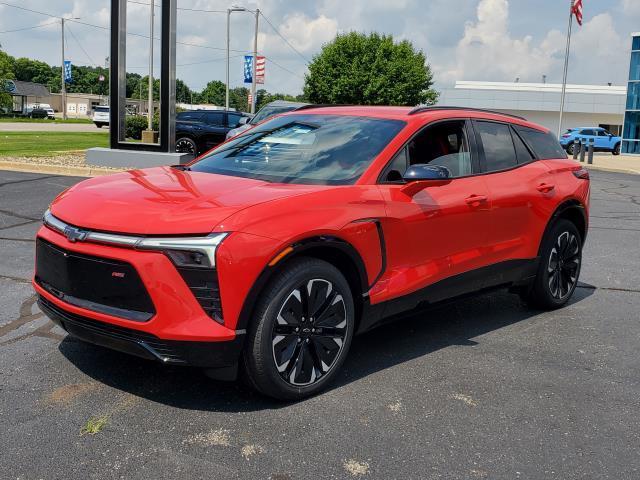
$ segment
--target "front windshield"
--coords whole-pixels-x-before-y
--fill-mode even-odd
[[[291,111],[297,108],[297,106],[289,105],[283,106],[265,106],[253,117],[249,123],[252,125],[256,125],[273,116]]]
[[[296,114],[274,118],[220,146],[191,166],[191,170],[196,171],[251,178],[280,183],[339,185],[354,183],[374,159],[405,125],[403,121],[352,116],[301,114]]]

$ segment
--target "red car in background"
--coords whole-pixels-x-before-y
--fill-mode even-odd
[[[189,165],[138,170],[86,180],[63,192],[50,206],[38,235],[36,270],[33,282],[42,310],[71,334],[83,340],[168,364],[198,366],[217,378],[235,378],[239,366],[256,390],[279,399],[298,399],[326,388],[343,364],[354,334],[373,328],[388,317],[465,294],[506,286],[537,307],[552,309],[564,305],[576,289],[588,224],[589,178],[587,171],[567,156],[553,135],[546,129],[516,117],[485,111],[447,107],[322,107],[277,116],[209,152]]]

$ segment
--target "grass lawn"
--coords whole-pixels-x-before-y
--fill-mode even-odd
[[[64,120],[60,118],[53,119],[42,119],[20,118],[8,118],[2,117],[0,120],[1,123],[54,123],[58,124],[61,123],[84,124],[88,124],[92,123],[92,120],[87,118],[71,118]]]
[[[56,154],[75,151],[82,151],[92,147],[107,147],[109,143],[109,136],[108,132],[93,132],[89,133],[75,132],[0,132],[0,157],[12,156],[17,157],[55,156]]]

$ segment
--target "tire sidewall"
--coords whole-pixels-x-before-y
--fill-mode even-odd
[[[253,372],[259,371],[257,378],[253,378],[253,382],[262,393],[281,399],[298,399],[311,395],[323,389],[333,380],[343,364],[348,352],[353,337],[355,324],[355,312],[353,298],[348,283],[342,274],[332,265],[321,260],[309,258],[291,262],[285,269],[265,290],[261,296],[256,311],[259,315],[255,320],[249,333],[249,344],[245,351],[245,365]],[[316,382],[307,386],[294,386],[285,381],[280,375],[273,360],[272,343],[272,333],[280,308],[293,289],[313,278],[321,278],[330,281],[343,297],[345,304],[347,320],[347,330],[342,349],[329,372]],[[259,353],[259,361],[256,357],[255,353]]]

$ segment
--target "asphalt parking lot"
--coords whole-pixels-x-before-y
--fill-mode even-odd
[[[516,296],[500,292],[458,302],[357,337],[338,383],[328,392],[296,404],[282,404],[265,399],[236,384],[210,381],[196,370],[170,368],[71,340],[38,311],[28,279],[32,273],[34,238],[42,212],[55,195],[80,178],[0,171],[0,478],[200,478],[285,480],[311,478],[445,479],[640,479],[640,176],[592,171],[592,223],[585,251],[581,284],[569,306],[553,313],[527,309]],[[80,432],[89,422],[104,427],[94,435]]]

